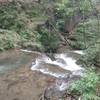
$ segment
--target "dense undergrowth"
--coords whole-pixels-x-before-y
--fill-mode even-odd
[[[38,34],[35,34],[35,30],[34,30],[37,25],[43,23],[46,19],[46,18],[41,11],[42,9],[36,6],[40,6],[38,5],[29,5],[31,6],[27,5],[27,7],[25,4],[21,4],[15,1],[11,2],[10,2],[6,5],[1,5],[0,8],[0,50],[4,50],[12,48],[17,48],[25,46],[26,47],[31,46],[32,42],[34,45],[34,42],[38,42],[37,38],[35,37],[38,37]]]
[[[75,100],[81,99],[82,100],[99,100],[100,98],[96,93],[97,84],[99,84],[99,79],[100,81],[99,77],[100,76],[93,71],[95,70],[89,70],[87,71],[86,71],[82,78],[80,80],[73,82],[69,87],[69,91],[72,92],[70,93],[75,95],[74,96]],[[76,93],[76,96],[75,94]]]

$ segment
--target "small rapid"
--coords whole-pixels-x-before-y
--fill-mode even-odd
[[[8,72],[9,71],[14,71],[14,69],[15,69],[26,66],[29,67],[31,66],[31,70],[32,72],[36,72],[39,76],[39,73],[45,76],[53,77],[57,80],[54,83],[56,88],[61,91],[63,91],[70,82],[77,78],[81,77],[83,73],[84,70],[80,64],[77,64],[77,61],[79,57],[80,56],[84,54],[84,52],[80,51],[69,51],[66,53],[55,54],[51,55],[53,54],[48,54],[32,51],[25,50],[21,49],[22,50],[15,50],[15,51],[13,50],[2,53],[1,52],[0,65],[0,71],[1,75],[3,72],[3,74]],[[53,58],[55,59],[52,59]]]
[[[79,66],[76,62],[78,61],[72,57],[69,57],[67,53],[63,54],[54,54],[55,59],[53,62],[50,57],[49,57],[44,54],[43,54],[39,57],[37,58],[35,62],[32,63],[31,71],[32,70],[36,70],[42,72],[42,73],[51,75],[57,77],[57,78],[62,77],[66,77],[66,73],[69,73],[67,72],[74,74],[76,73],[77,75],[79,71],[80,73],[83,69],[80,64]]]
[[[42,54],[36,58],[36,60],[32,62],[32,65],[31,70],[40,72],[44,74],[50,75],[57,78],[56,85],[55,87],[59,89],[58,90],[62,91],[66,89],[68,85],[71,82],[76,79],[82,76],[83,74],[84,68],[82,68],[82,66],[78,64],[77,63],[77,59],[79,59],[75,56],[79,55],[78,56],[84,55],[84,52],[80,51],[70,51],[72,52],[58,54],[54,54],[53,57],[56,59],[54,60],[53,60],[48,56],[46,54]]]

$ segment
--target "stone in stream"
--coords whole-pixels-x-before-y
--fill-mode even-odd
[[[71,71],[66,70],[62,68],[57,65],[50,64],[44,63],[42,63],[39,65],[32,69],[35,70],[36,70],[41,72],[45,74],[46,74],[59,78],[59,77],[62,78],[67,78],[71,73],[72,75]]]
[[[47,56],[53,61],[55,61],[56,60],[53,53],[46,53]]]
[[[66,63],[63,59],[59,58],[58,58],[55,60],[59,63],[67,65]]]

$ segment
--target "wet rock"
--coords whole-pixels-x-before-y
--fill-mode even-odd
[[[40,100],[59,100],[59,99],[61,96],[61,94],[59,90],[57,90],[56,86],[52,86],[50,87],[49,87],[45,89],[43,94],[42,95]]]
[[[46,53],[47,56],[53,61],[55,61],[56,60],[53,53]]]
[[[59,63],[67,65],[66,64],[66,63],[63,59],[59,58],[58,58],[55,60]]]
[[[59,77],[64,78],[68,77],[71,73],[71,71],[66,70],[56,65],[51,64],[47,64],[41,63],[41,66],[37,66],[36,69],[34,68],[33,70],[36,70],[45,74],[53,76],[59,78]]]

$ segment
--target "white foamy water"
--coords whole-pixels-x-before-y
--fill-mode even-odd
[[[33,51],[28,50],[20,49],[20,51],[25,52],[32,53]]]
[[[76,50],[72,52],[82,55],[86,54],[84,52],[79,50]]]
[[[69,83],[71,79],[73,80],[74,78],[78,78],[82,76],[83,74],[83,70],[85,70],[81,67],[82,66],[77,64],[77,62],[76,64],[77,60],[71,56],[69,56],[69,52],[67,55],[67,53],[65,54],[54,54],[54,56],[55,60],[53,62],[50,57],[46,56],[45,54],[41,54],[41,55],[37,57],[36,61],[32,63],[31,71],[32,70],[33,70],[41,72],[41,73],[50,75],[55,77],[58,78],[58,82],[57,81],[56,86],[59,91],[63,91],[67,88]],[[79,54],[83,55],[83,53],[78,51],[74,51],[73,53]],[[60,82],[59,80],[60,78],[61,80]]]
[[[67,57],[67,54],[60,54],[56,55],[56,58],[60,58],[64,60],[66,63],[66,65],[62,63],[61,62],[62,66],[59,66],[67,70],[74,71],[83,69],[81,67],[81,66],[76,64],[77,60],[76,60],[71,57]]]
[[[25,49],[20,49],[19,51],[25,52],[28,53],[32,53],[41,55],[41,53],[36,51],[33,51]]]
[[[84,69],[81,67],[81,65],[76,64],[76,61],[78,61],[73,58],[66,55],[68,54],[55,54],[54,56],[56,60],[54,61],[52,61],[49,57],[44,54],[42,54],[42,56],[37,58],[35,62],[33,62],[31,69],[34,70],[36,70],[42,72],[42,73],[51,75],[55,77],[62,77],[66,76],[64,72],[63,74],[63,71],[64,71],[65,72],[65,70],[67,74],[69,70],[71,72],[72,72],[73,75],[79,75],[82,73],[79,71]],[[63,68],[63,70],[61,73],[60,74],[60,70],[62,70]],[[45,66],[46,63],[48,66],[48,67]],[[57,69],[55,70],[57,71],[53,71],[54,68],[54,70]],[[54,66],[53,69],[52,67],[52,66]],[[42,64],[43,64],[45,65],[41,65]],[[57,65],[55,66],[53,65]],[[52,69],[51,71],[51,67]],[[77,72],[78,70],[78,74]]]

